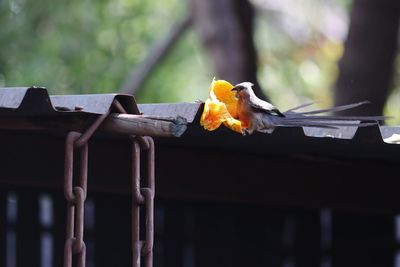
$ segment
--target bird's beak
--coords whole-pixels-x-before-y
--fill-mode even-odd
[[[239,88],[238,87],[234,87],[230,90],[233,91],[238,92],[239,90]]]

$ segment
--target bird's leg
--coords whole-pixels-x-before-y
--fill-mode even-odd
[[[253,134],[254,130],[253,128],[247,128],[244,130],[245,134],[245,135],[249,135]]]

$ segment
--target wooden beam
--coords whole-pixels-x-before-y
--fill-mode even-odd
[[[113,134],[134,135],[160,137],[180,137],[185,131],[187,127],[187,120],[181,117],[162,117],[141,115],[125,114],[112,113],[102,124],[97,131],[103,134]],[[27,117],[0,117],[0,129],[17,130],[50,131],[73,131],[84,132],[88,125],[88,116],[78,116],[40,117],[31,118]]]
[[[108,133],[113,133],[129,135],[133,135],[161,137],[178,137],[182,135],[185,131],[187,127],[186,124],[186,120],[180,117],[175,118],[161,117],[149,117],[140,115],[124,114],[111,114],[103,123],[99,130]]]

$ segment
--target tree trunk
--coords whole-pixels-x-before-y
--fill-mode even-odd
[[[234,84],[245,81],[253,82],[256,94],[262,97],[264,96],[257,80],[257,57],[253,41],[253,25],[254,11],[252,6],[248,1],[240,0],[192,0],[192,10],[194,18],[194,23],[201,39],[211,57],[215,67],[217,78],[226,80]]]
[[[350,110],[345,114],[356,113],[359,115],[376,115],[381,114],[391,86],[394,68],[393,68],[398,45],[397,43],[400,11],[400,0],[355,0],[351,14],[351,19],[349,31],[347,39],[345,43],[345,51],[343,56],[339,63],[339,75],[336,86],[335,97],[335,105],[346,104],[363,100],[370,100],[372,103],[356,110]]]

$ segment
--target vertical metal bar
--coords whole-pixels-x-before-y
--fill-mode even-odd
[[[146,226],[145,224],[146,232],[146,238],[142,252],[145,257],[144,259],[146,267],[153,267],[153,255],[154,233],[154,206],[155,182],[154,159],[154,143],[152,137],[145,137],[144,139],[146,142],[146,150],[147,156],[146,160],[147,170],[147,188],[142,188],[141,191],[145,197],[146,215]]]
[[[132,190],[133,202],[137,204],[138,205],[142,204],[144,202],[144,198],[141,194],[140,189],[141,186],[140,181],[140,146],[138,142],[134,141],[133,146],[132,170]]]
[[[74,200],[73,187],[73,173],[74,151],[74,142],[79,138],[80,134],[76,132],[69,132],[66,138],[65,151],[64,172],[64,194],[67,202],[73,202]]]
[[[64,252],[64,267],[72,267],[73,258],[72,260],[73,254],[77,254],[78,258],[77,262],[79,267],[84,267],[85,263],[86,247],[83,240],[84,224],[84,203],[86,198],[87,184],[88,156],[88,145],[85,143],[78,147],[80,153],[79,176],[79,184],[76,186],[73,185],[74,147],[82,134],[75,132],[70,132],[66,138],[65,156],[64,175],[64,194],[67,202],[66,237]]]
[[[65,243],[64,250],[64,267],[71,267],[72,265],[72,248],[74,240],[74,238],[68,238]]]
[[[67,203],[67,208],[66,231],[66,239],[69,239],[73,238],[74,228],[74,224],[75,218],[74,213],[75,215],[75,205],[71,203]]]
[[[75,235],[76,239],[74,243],[73,252],[78,254],[82,251],[84,244],[83,245],[84,217],[84,192],[82,188],[80,187],[75,187],[74,190],[75,195],[76,199],[76,210],[75,231]]]
[[[144,256],[145,267],[152,267],[153,265],[153,254],[154,232],[154,223],[153,212],[154,208],[153,203],[153,195],[152,191],[148,188],[144,188],[143,187],[142,192],[145,197],[146,209],[146,240],[143,247],[142,252]]]
[[[86,142],[80,149],[80,174],[79,172],[80,187],[82,187],[84,195],[82,196],[84,196],[83,200],[86,200],[87,191],[88,163],[88,145]]]
[[[76,206],[76,241],[74,247],[75,253],[81,253],[84,249],[85,245],[83,240],[84,224],[84,204],[86,199],[87,191],[87,182],[88,160],[88,145],[86,142],[80,149],[80,162],[79,169],[80,167],[79,176],[80,185],[74,188],[74,192],[76,200],[75,204]]]
[[[148,143],[147,156],[147,166],[148,182],[148,186],[152,191],[153,197],[155,194],[155,151],[154,142],[152,138],[150,137],[146,137],[147,143]]]
[[[140,230],[140,204],[141,200],[140,195],[140,147],[137,141],[133,141],[132,150],[133,148],[132,159],[132,250],[133,248],[132,255],[133,259],[132,260],[133,267],[140,267],[141,253]]]
[[[74,144],[75,140],[79,137],[79,133],[71,132],[66,136],[65,150],[64,173],[64,194],[67,204],[66,232],[66,239],[64,249],[64,267],[72,267],[72,255],[73,253],[72,248],[74,243],[74,239],[75,207],[75,197],[73,191],[73,174],[74,152]]]

